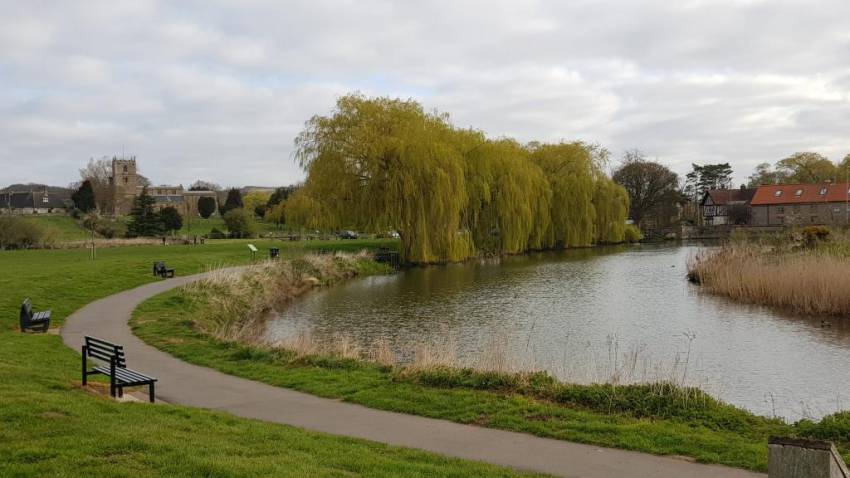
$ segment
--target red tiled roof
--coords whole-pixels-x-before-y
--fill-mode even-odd
[[[711,198],[712,202],[716,205],[726,205],[735,202],[749,202],[753,197],[757,189],[716,189],[714,190],[708,190],[707,193]]]
[[[850,183],[819,183],[817,184],[787,184],[759,186],[751,202],[752,206],[761,205],[793,204],[827,202],[846,202],[850,196]]]

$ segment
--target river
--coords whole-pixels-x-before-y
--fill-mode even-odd
[[[521,369],[544,369],[562,380],[581,382],[608,381],[630,382],[666,380],[697,386],[726,401],[765,416],[779,416],[792,421],[805,417],[817,418],[850,406],[850,322],[797,317],[762,307],[739,304],[706,294],[685,280],[687,260],[701,248],[697,245],[638,245],[541,253],[456,265],[410,269],[393,275],[362,278],[305,295],[267,324],[266,339],[272,343],[307,333],[320,341],[344,335],[366,348],[380,338],[388,342],[401,360],[409,360],[415,344],[426,343],[454,353],[461,364],[506,363]]]

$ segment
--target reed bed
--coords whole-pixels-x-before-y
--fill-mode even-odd
[[[281,261],[269,260],[248,267],[239,272],[220,270],[212,270],[205,279],[185,286],[186,296],[204,304],[203,313],[196,318],[195,324],[202,331],[220,340],[256,343],[264,329],[264,323],[271,311],[280,309],[293,299],[316,287],[329,284],[364,273],[383,270],[385,266],[375,263],[366,252],[357,254],[307,255],[297,259]]]
[[[702,252],[689,261],[688,276],[691,281],[701,284],[704,289],[712,293],[722,295],[739,301],[782,308],[791,312],[806,315],[824,315],[843,316],[850,315],[850,260],[844,255],[831,253],[835,246],[809,249],[792,249],[760,244],[734,243],[715,250]]]

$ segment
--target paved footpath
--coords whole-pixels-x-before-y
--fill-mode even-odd
[[[133,335],[128,325],[132,312],[141,302],[157,294],[202,278],[202,274],[152,283],[99,300],[84,307],[69,317],[60,331],[65,344],[79,351],[85,334],[124,344],[130,367],[157,377],[157,397],[171,403],[226,411],[238,416],[291,425],[311,430],[360,438],[393,445],[420,449],[460,458],[560,476],[582,478],[634,477],[683,478],[750,478],[764,475],[726,467],[698,464],[679,459],[586,445],[516,433],[373,409],[298,392],[224,374],[208,368],[188,364],[146,344]]]

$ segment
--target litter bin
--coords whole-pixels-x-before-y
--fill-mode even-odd
[[[275,259],[279,257],[279,248],[270,248],[269,251],[269,255],[270,259]]]

